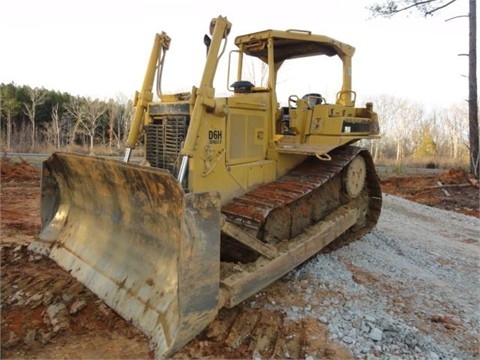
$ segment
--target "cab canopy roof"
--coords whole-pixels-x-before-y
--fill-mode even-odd
[[[333,56],[337,55],[341,58],[353,56],[355,49],[354,47],[329,37],[322,35],[315,35],[308,31],[291,29],[286,31],[272,30],[266,30],[236,37],[235,44],[248,55],[256,57],[267,63],[268,61],[268,39],[272,39],[274,48],[274,63],[278,63],[290,59],[320,55]]]

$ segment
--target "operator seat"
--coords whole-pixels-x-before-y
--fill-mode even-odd
[[[230,86],[234,88],[234,93],[250,93],[252,92],[252,88],[256,86],[255,85],[249,81],[243,80],[239,80],[241,81],[236,81]]]
[[[323,103],[321,102],[324,102],[324,98],[320,95],[322,94],[314,93],[307,93],[309,94],[305,94],[302,98],[303,100],[307,100],[308,106],[310,109],[314,107],[315,105],[319,105]]]

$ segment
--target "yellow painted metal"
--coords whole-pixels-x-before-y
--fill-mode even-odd
[[[245,35],[239,36],[234,40],[236,45],[245,49],[245,53],[254,56],[258,57],[267,63],[269,58],[272,63],[269,66],[271,72],[274,67],[276,72],[285,59],[316,55],[339,56],[343,64],[342,75],[343,84],[337,99],[337,104],[344,106],[353,106],[354,102],[352,98],[353,93],[352,88],[352,58],[355,52],[354,47],[330,37],[322,35],[315,35],[308,31],[300,30],[289,30],[285,31],[273,30],[268,30]],[[292,47],[285,47],[284,52],[276,50],[274,54],[268,54],[269,49],[273,49],[273,45],[266,45],[274,39],[280,39],[288,42],[289,40],[298,41],[303,41],[304,45],[297,45],[293,50],[297,52],[292,54]],[[275,78],[271,78],[270,86],[274,89],[275,83]],[[310,46],[315,46],[317,50],[315,51],[310,50],[304,51]]]
[[[213,27],[212,41],[210,45],[205,66],[200,85],[196,92],[196,100],[192,111],[190,127],[186,137],[184,146],[182,149],[182,155],[190,157],[194,155],[201,122],[206,113],[208,108],[214,109],[215,107],[213,82],[219,59],[220,47],[222,44],[222,40],[225,41],[231,27],[231,23],[224,17],[219,16],[212,21],[211,27]]]
[[[135,149],[144,120],[144,115],[150,102],[152,102],[153,96],[152,89],[155,77],[155,71],[158,66],[163,66],[159,62],[162,58],[161,51],[163,55],[169,48],[171,39],[169,37],[166,33],[162,32],[161,34],[156,34],[152,48],[144,79],[140,93],[136,92],[134,101],[135,111],[126,144],[126,148]]]

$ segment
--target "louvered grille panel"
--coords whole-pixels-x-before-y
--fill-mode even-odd
[[[188,116],[169,116],[158,119],[154,119],[155,123],[146,125],[145,127],[146,141],[146,160],[148,160],[151,166],[168,170],[174,175],[175,164],[181,149],[181,145],[185,138],[188,125]]]

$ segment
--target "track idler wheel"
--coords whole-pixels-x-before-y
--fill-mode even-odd
[[[352,199],[358,197],[362,191],[365,185],[366,177],[366,164],[364,159],[361,155],[357,155],[349,164],[345,172],[344,177],[344,189],[347,195]]]

